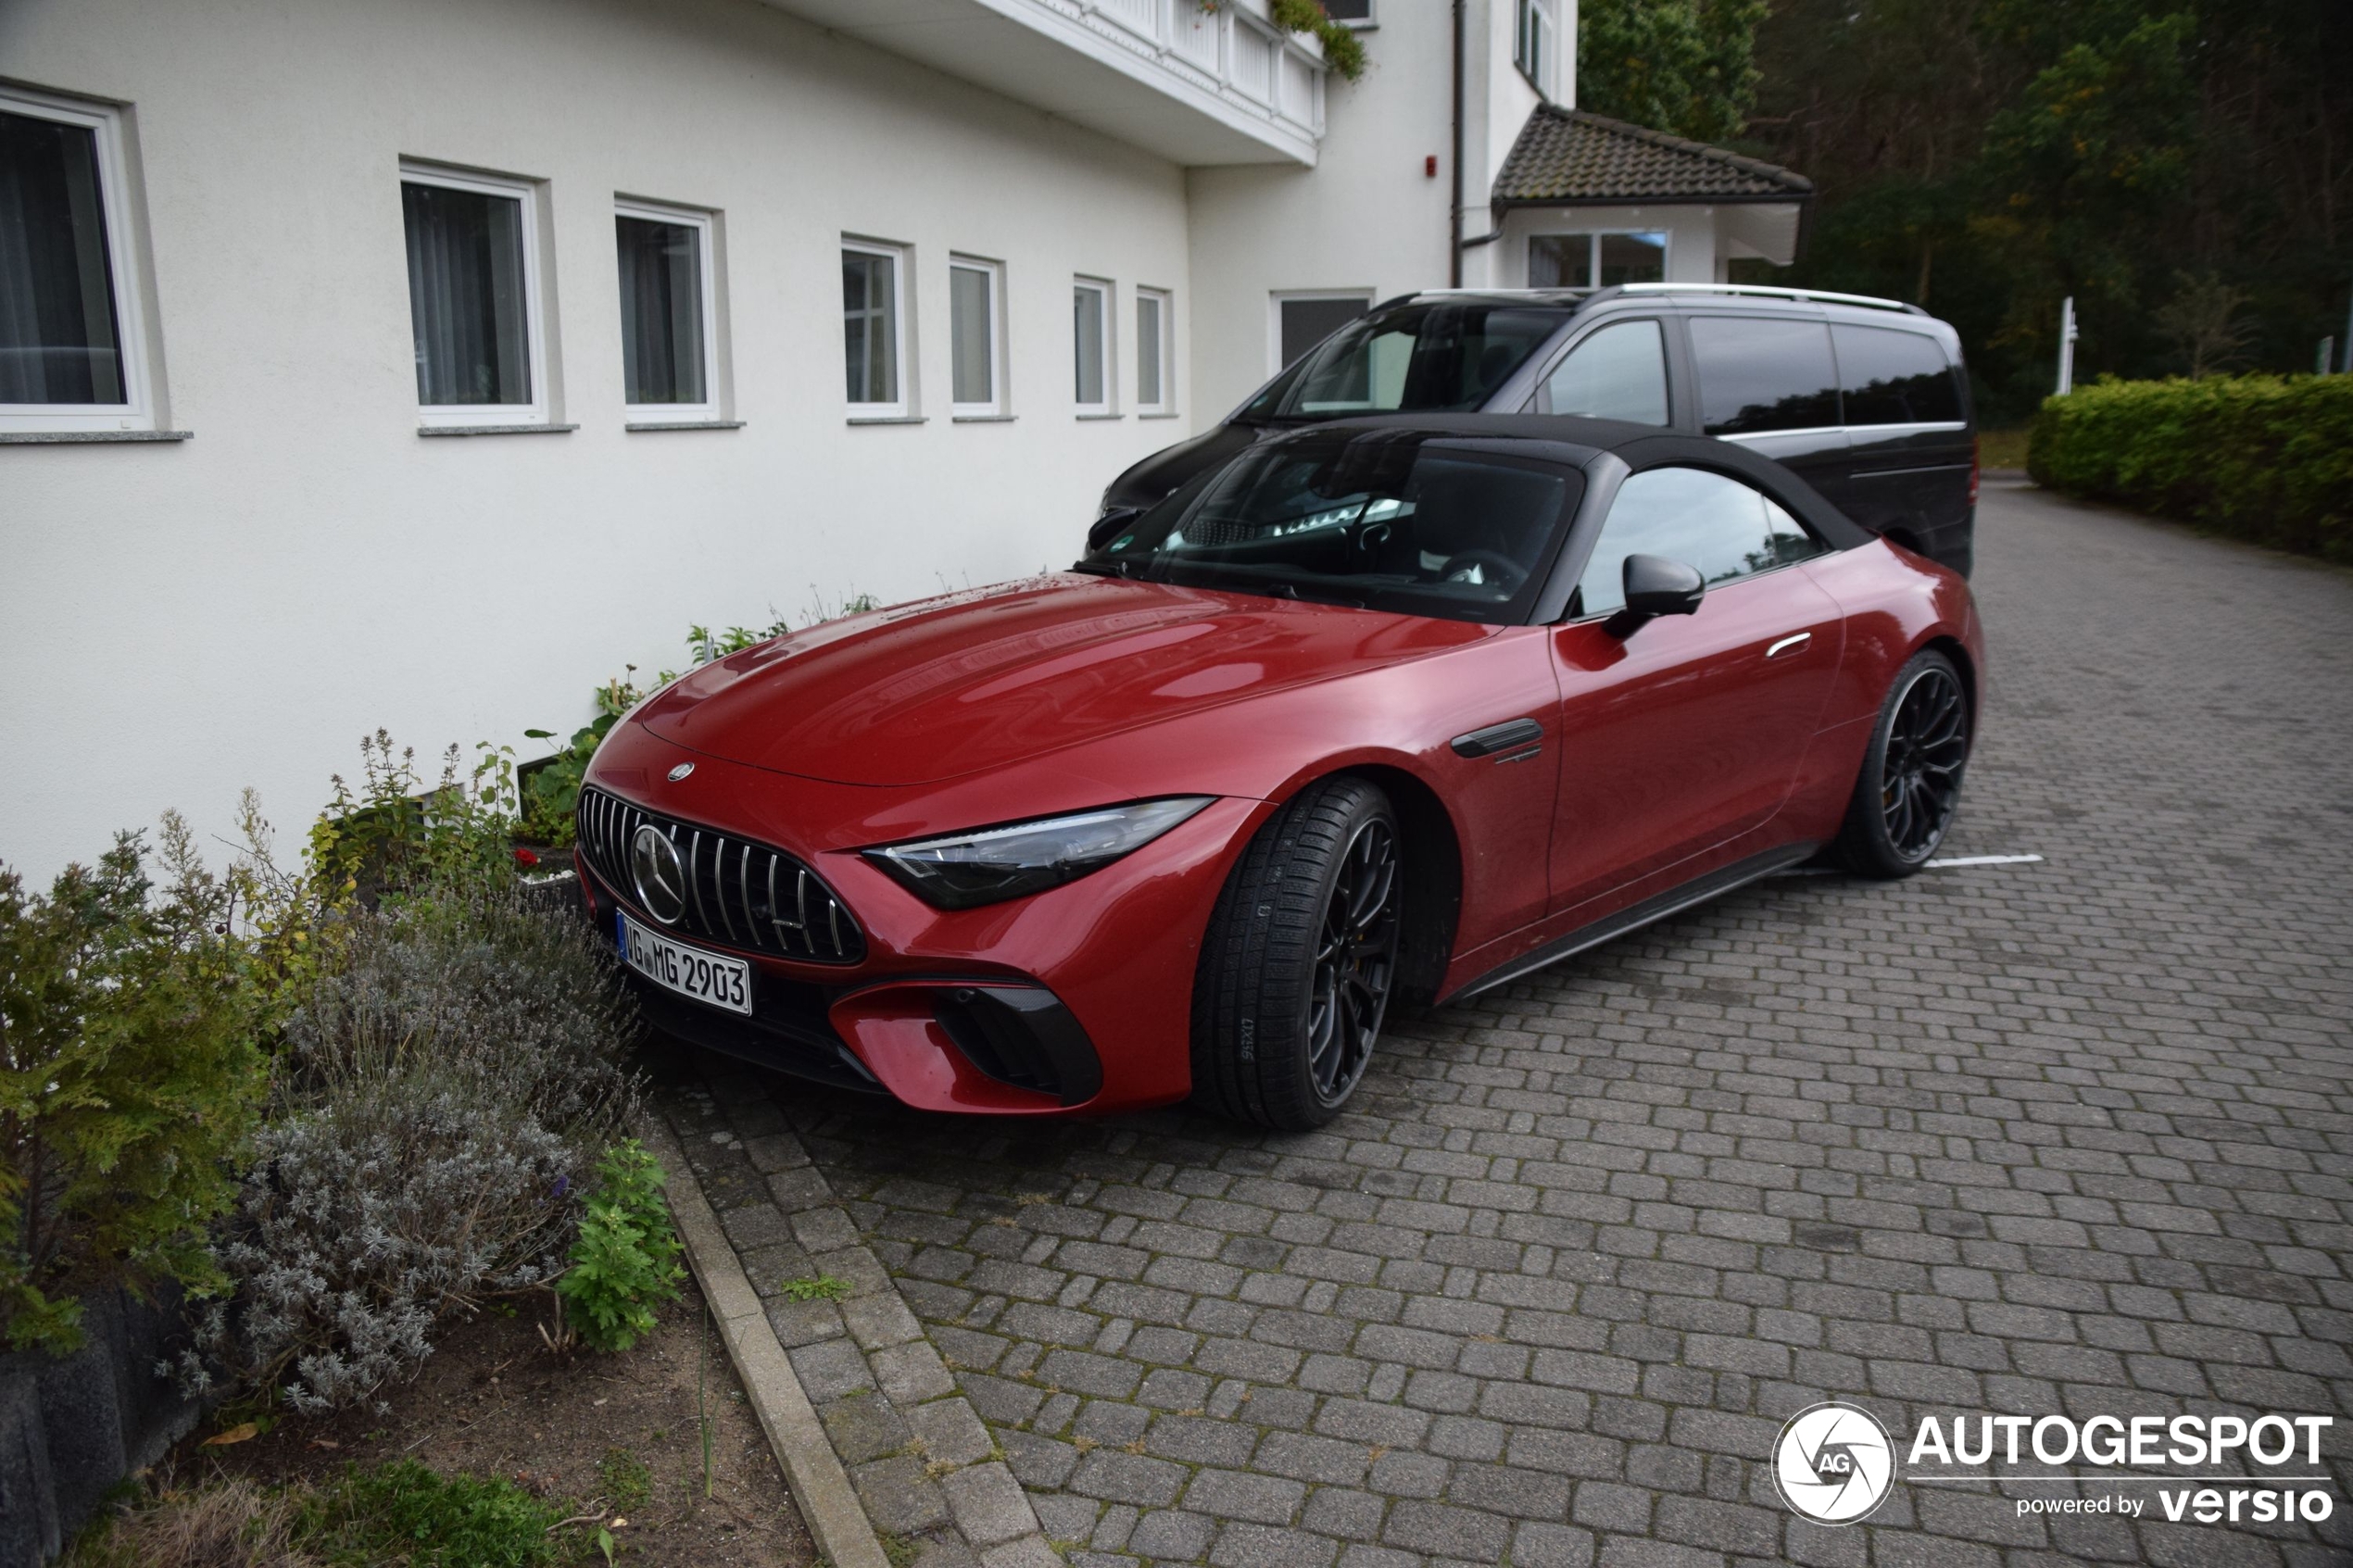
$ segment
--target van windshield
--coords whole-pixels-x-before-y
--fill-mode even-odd
[[[1569,319],[1566,308],[1466,299],[1410,304],[1357,320],[1312,350],[1244,408],[1237,418],[1243,422],[1293,422],[1398,411],[1471,411],[1480,409],[1493,392]]]

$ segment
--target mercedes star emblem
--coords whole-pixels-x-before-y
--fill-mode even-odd
[[[696,764],[690,760],[676,764],[667,775],[671,782],[678,782],[689,776],[695,770]]]
[[[674,924],[686,911],[686,878],[677,848],[669,837],[650,823],[637,827],[632,840],[631,865],[635,890],[645,909],[663,924]]]

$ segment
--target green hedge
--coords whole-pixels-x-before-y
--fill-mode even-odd
[[[2158,382],[2105,381],[2045,400],[2032,428],[2028,470],[2038,483],[2077,495],[2111,501],[2263,545],[2342,560],[2353,560],[2353,377],[2253,375]]]

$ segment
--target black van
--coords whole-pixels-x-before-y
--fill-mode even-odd
[[[1854,520],[1966,575],[1970,570],[1978,479],[1975,424],[1957,332],[1913,306],[1859,296],[1745,284],[1629,284],[1597,291],[1440,291],[1384,302],[1301,357],[1214,429],[1136,463],[1104,492],[1104,511],[1150,506],[1193,476],[1276,429],[1364,413],[1437,410],[1579,414],[1629,420],[1735,441],[1792,468]]]

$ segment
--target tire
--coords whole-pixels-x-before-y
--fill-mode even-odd
[[[1252,838],[1222,891],[1206,935],[1193,997],[1191,1055],[1195,1100],[1217,1114],[1279,1131],[1302,1131],[1324,1125],[1338,1114],[1359,1082],[1377,1040],[1396,975],[1403,880],[1398,819],[1384,792],[1362,779],[1337,778],[1312,784],[1288,803]]]
[[[1882,879],[1908,877],[1931,859],[1949,829],[1957,803],[1972,737],[1967,690],[1952,659],[1932,648],[1917,654],[1900,670],[1882,705],[1840,834],[1831,847],[1831,859],[1856,874]]]

